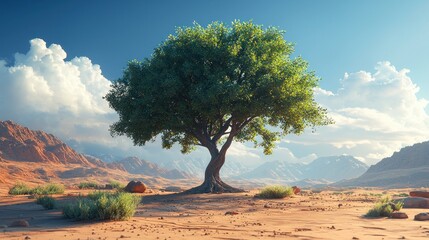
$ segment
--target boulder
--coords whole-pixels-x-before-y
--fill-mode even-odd
[[[300,193],[301,191],[301,189],[299,187],[295,186],[292,187],[292,188],[295,195]]]
[[[391,212],[390,218],[397,219],[407,219],[408,217],[409,216],[405,213],[403,212],[393,212],[392,214]]]
[[[134,193],[144,193],[146,191],[147,187],[140,181],[136,181],[132,180],[134,181],[130,181],[125,188],[126,193],[127,192]]]
[[[395,203],[399,202],[403,202],[403,208],[429,208],[429,200],[428,198],[416,197],[408,197],[406,198],[398,199],[394,200]]]
[[[425,191],[412,191],[408,194],[413,197],[418,197],[429,198],[429,192]]]
[[[27,222],[29,221],[23,220],[17,220],[13,222],[8,226],[11,227],[28,227],[31,225]]]
[[[426,213],[420,213],[416,215],[415,214],[414,220],[421,221],[429,220],[429,213],[425,212]]]

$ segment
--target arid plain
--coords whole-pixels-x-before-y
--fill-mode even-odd
[[[383,194],[397,196],[407,194],[411,189],[382,190],[378,189],[345,189],[305,190],[292,197],[276,200],[270,200],[255,198],[256,190],[234,194],[207,194],[185,195],[162,191],[161,186],[149,188],[149,193],[140,194],[143,200],[133,218],[126,221],[93,221],[77,222],[64,219],[60,209],[45,210],[27,196],[9,196],[6,187],[2,186],[0,197],[0,239],[81,239],[237,239],[271,239],[275,238],[286,239],[427,239],[429,235],[429,227],[426,222],[414,221],[412,217],[425,209],[402,209],[409,217],[408,219],[368,218],[362,217]],[[72,201],[79,194],[87,194],[89,190],[68,189],[64,194],[53,196],[60,202]],[[29,227],[8,227],[10,223],[20,219],[28,220]]]

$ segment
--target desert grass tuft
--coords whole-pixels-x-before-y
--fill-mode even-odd
[[[46,185],[40,186],[33,188],[28,187],[26,184],[22,183],[17,183],[9,190],[9,194],[14,195],[31,195],[29,194],[42,195],[61,194],[65,192],[65,188],[64,186],[60,184],[52,183]]]
[[[46,209],[51,210],[49,209],[54,209],[56,207],[56,203],[55,199],[49,196],[40,196],[36,198],[36,204],[38,204],[42,206]]]
[[[133,216],[137,207],[141,200],[141,197],[129,193],[119,192],[114,193],[108,192],[95,191],[95,192],[89,194],[87,198],[80,198],[74,203],[66,205],[63,210],[63,216],[70,219],[81,220],[126,220]]]
[[[263,198],[268,199],[279,199],[291,196],[294,194],[293,190],[291,187],[283,186],[268,186],[261,190],[259,194],[255,195],[255,197]]]
[[[114,180],[110,180],[109,183],[112,188],[115,189],[121,190],[125,188],[125,185],[124,184]]]
[[[17,183],[12,187],[10,188],[8,193],[11,195],[25,195],[32,194],[32,189],[25,184],[23,183]]]
[[[100,185],[94,182],[82,182],[78,184],[78,188],[81,189],[99,189],[101,188]]]
[[[380,200],[375,203],[374,207],[369,210],[364,216],[366,217],[370,217],[374,218],[379,217],[388,217],[395,211],[399,211],[402,207],[403,206],[403,202],[398,202],[396,203],[392,202],[392,200],[390,196],[387,195],[383,197]]]

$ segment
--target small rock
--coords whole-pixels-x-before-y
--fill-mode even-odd
[[[301,189],[299,187],[295,186],[292,187],[292,188],[295,195],[300,193],[301,191]]]
[[[428,198],[416,197],[408,197],[406,198],[398,199],[394,200],[394,203],[401,202],[403,202],[403,208],[429,208],[429,200]]]
[[[392,214],[391,212],[390,218],[397,219],[407,219],[408,217],[409,216],[405,213],[403,212],[393,212]]]
[[[426,213],[420,213],[416,215],[415,214],[414,220],[421,221],[429,220],[429,213],[425,212]]]
[[[226,215],[238,215],[238,212],[233,211],[229,211],[224,214]]]
[[[13,222],[8,226],[13,227],[28,227],[30,226],[28,222],[29,221],[23,220],[17,220]]]
[[[339,205],[338,203],[338,208],[342,207],[343,205],[341,202]]]
[[[29,240],[27,239],[31,239],[31,237],[30,236],[27,236],[23,239]]]
[[[351,239],[358,240],[360,238],[354,237]]]

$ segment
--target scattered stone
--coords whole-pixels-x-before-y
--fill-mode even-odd
[[[415,214],[414,220],[420,221],[424,221],[429,220],[429,213],[425,212],[426,213],[420,213],[416,215]]]
[[[13,222],[8,226],[11,227],[28,227],[30,226],[28,222],[29,221],[23,220],[17,220]]]
[[[429,192],[425,191],[412,191],[408,194],[413,197],[418,197],[429,198]]]
[[[409,216],[405,213],[403,212],[393,212],[392,214],[391,212],[390,218],[397,219],[407,219],[408,217]]]
[[[239,213],[235,211],[228,211],[224,214],[227,215],[238,215]]]
[[[356,237],[354,237],[351,239],[358,240],[360,239]]]
[[[416,197],[408,197],[406,198],[398,199],[394,200],[395,203],[399,202],[403,202],[403,208],[429,208],[429,200],[428,198]]]
[[[338,208],[342,207],[343,205],[341,202],[339,205],[338,203]]]
[[[136,181],[132,180],[134,181],[130,181],[125,188],[126,193],[127,192],[134,193],[143,193],[145,192],[147,188],[146,188],[145,184],[144,184],[140,181]]]
[[[30,236],[27,236],[23,239],[29,240],[27,239],[31,239],[31,237]]]
[[[292,187],[292,188],[295,195],[300,193],[301,191],[301,189],[299,187],[295,186]]]

